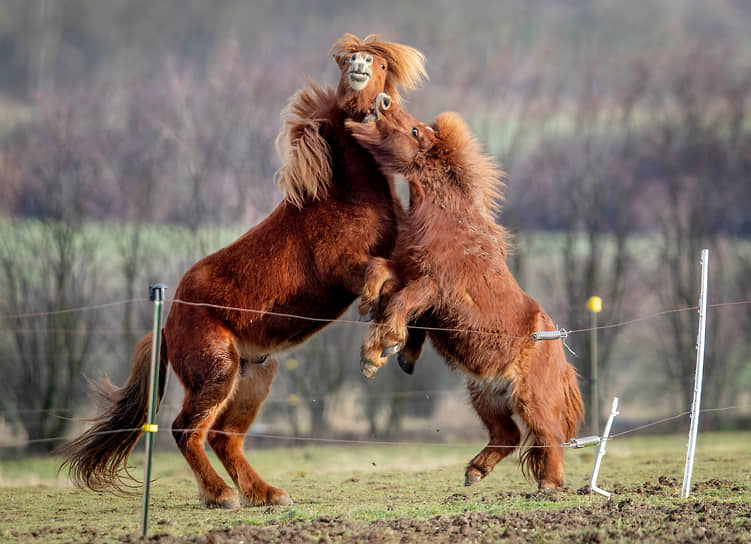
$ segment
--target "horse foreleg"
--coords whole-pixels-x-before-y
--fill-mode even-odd
[[[469,486],[486,477],[502,459],[508,456],[520,445],[521,433],[513,419],[509,404],[510,384],[493,385],[474,382],[469,382],[468,387],[472,404],[484,424],[489,431],[490,439],[488,445],[470,461],[465,470],[465,485]]]
[[[365,377],[372,378],[379,369],[386,363],[388,358],[382,355],[381,336],[383,329],[382,325],[378,324],[373,324],[368,329],[361,345],[360,354],[360,358],[361,372]]]
[[[380,257],[375,257],[370,259],[366,269],[364,283],[361,295],[361,302],[358,309],[361,316],[370,315],[374,314],[376,309],[383,284],[393,276],[388,260]]]
[[[384,329],[381,334],[381,344],[383,348],[394,348],[398,351],[405,347],[408,333],[407,323],[414,320],[434,306],[438,296],[438,286],[430,277],[425,276],[409,282],[400,290],[393,295],[389,301],[384,312]]]
[[[208,436],[208,442],[239,489],[243,503],[251,506],[274,505],[291,505],[292,501],[286,491],[270,485],[263,480],[248,462],[243,452],[245,434],[256,417],[264,400],[268,396],[273,378],[277,368],[277,361],[272,358],[263,363],[245,363],[242,367],[235,386],[234,394],[227,402],[212,426]]]
[[[406,374],[413,374],[416,362],[422,351],[426,337],[427,331],[423,328],[419,328],[422,322],[419,318],[415,323],[418,328],[408,327],[408,335],[404,346],[398,356],[398,364]]]

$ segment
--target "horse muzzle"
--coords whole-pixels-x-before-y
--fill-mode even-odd
[[[356,91],[362,91],[367,85],[372,75],[373,56],[357,52],[351,55],[349,59],[348,81],[350,88]]]
[[[350,88],[356,91],[362,91],[367,85],[370,79],[372,74],[372,70],[366,70],[361,72],[352,70],[348,71],[348,81]]]

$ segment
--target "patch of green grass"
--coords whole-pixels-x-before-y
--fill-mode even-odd
[[[473,511],[488,515],[579,506],[605,501],[603,497],[576,494],[576,490],[587,485],[594,460],[594,448],[566,452],[567,491],[550,494],[536,494],[536,485],[523,478],[514,457],[502,461],[488,478],[471,488],[463,487],[463,472],[466,462],[482,447],[482,443],[423,446],[389,446],[311,447],[247,451],[252,464],[268,481],[287,490],[296,502],[291,507],[247,508],[234,511],[206,510],[199,502],[193,476],[179,454],[163,452],[155,454],[149,524],[150,534],[190,535],[244,523],[261,525],[299,520],[314,520],[322,517],[364,523],[387,519],[426,519],[439,515],[451,516]],[[63,476],[55,477],[58,458],[38,458],[0,461],[0,540],[59,542],[76,541],[89,530],[112,538],[141,532],[141,496],[119,497],[74,489]],[[610,441],[597,484],[615,493],[612,500],[620,501],[626,498],[637,503],[656,505],[678,503],[685,459],[686,435],[626,437]],[[730,502],[751,502],[751,432],[702,433],[699,437],[693,482],[698,485],[691,499]],[[133,475],[142,475],[143,455],[133,455]],[[733,482],[737,492],[728,495],[726,486],[712,486],[713,480]]]

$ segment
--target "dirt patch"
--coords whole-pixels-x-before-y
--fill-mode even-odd
[[[680,485],[674,478],[660,477],[655,481],[632,487],[618,486],[610,502],[598,498],[584,505],[556,509],[555,503],[574,493],[589,493],[587,488],[512,495],[523,496],[528,502],[531,510],[492,515],[474,511],[452,516],[438,515],[425,520],[399,519],[361,523],[325,516],[312,520],[297,520],[256,525],[244,524],[210,531],[205,534],[177,537],[167,534],[159,534],[159,525],[152,529],[157,533],[145,541],[137,534],[127,535],[116,540],[126,543],[130,542],[215,544],[288,543],[292,544],[315,543],[397,542],[401,543],[487,542],[519,543],[532,542],[581,542],[585,543],[647,541],[694,543],[703,542],[751,543],[751,503],[693,499],[683,501],[676,498]],[[710,480],[693,485],[694,493],[719,491],[731,500],[734,492],[746,489],[735,481]],[[92,542],[113,541],[109,535],[100,534],[84,526],[80,531],[81,541]],[[463,493],[454,493],[443,499],[445,504],[469,503],[470,497]],[[51,528],[47,534],[13,535],[42,541],[56,532]],[[505,491],[486,499],[496,503],[512,496]],[[655,498],[663,504],[646,504]],[[673,500],[663,501],[662,496],[671,496]]]
[[[437,516],[425,521],[403,519],[360,524],[323,517],[313,521],[299,521],[261,526],[243,525],[209,532],[205,535],[176,539],[168,535],[151,537],[150,542],[162,543],[183,542],[206,544],[231,543],[311,543],[398,542],[402,543],[467,541],[472,542],[578,542],[593,543],[617,541],[703,542],[751,542],[751,506],[744,504],[690,501],[670,506],[637,505],[630,499],[579,507],[493,515],[471,512],[456,516]]]

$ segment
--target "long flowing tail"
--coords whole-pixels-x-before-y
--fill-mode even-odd
[[[584,407],[579,387],[577,381],[577,373],[573,366],[569,365],[564,386],[565,403],[566,407],[564,415],[564,423],[565,437],[567,441],[575,437],[581,423],[584,417]]]
[[[153,334],[149,333],[137,342],[130,373],[126,382],[121,388],[117,388],[109,380],[92,385],[102,412],[92,420],[94,424],[77,438],[64,445],[57,451],[64,456],[60,471],[67,467],[71,480],[79,487],[97,491],[112,490],[127,494],[140,482],[128,472],[127,459],[142,433],[142,426],[146,422],[149,396],[149,379]],[[166,343],[162,340],[159,367],[158,402],[164,397],[168,360]]]
[[[568,441],[575,437],[584,416],[584,407],[578,385],[576,369],[566,362],[566,367],[563,379],[563,401],[561,420],[555,419],[556,425],[560,422],[563,438]],[[530,441],[523,446],[520,456],[522,471],[525,476],[533,476],[539,483],[546,475],[546,469],[547,453],[544,449],[556,445],[544,443],[536,434],[532,433],[526,438]]]

